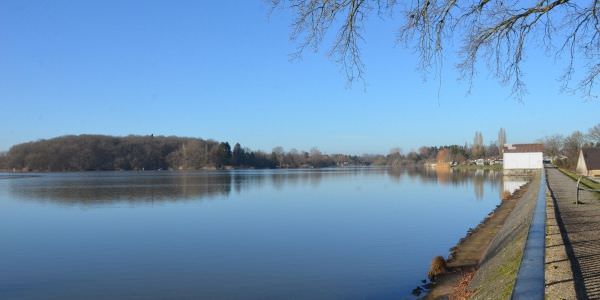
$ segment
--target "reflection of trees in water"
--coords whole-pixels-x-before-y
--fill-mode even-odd
[[[451,181],[452,174],[451,173],[452,169],[446,164],[437,164],[435,168],[436,173],[438,181],[441,185],[444,185]]]
[[[52,174],[25,181],[21,180],[9,182],[9,192],[17,198],[30,199],[41,201],[53,201],[70,204],[82,204],[89,205],[123,201],[134,202],[197,200],[206,198],[227,197],[233,188],[238,193],[251,189],[259,189],[269,184],[278,189],[282,189],[287,185],[309,184],[314,186],[319,185],[323,179],[344,176],[359,176],[368,173],[374,173],[385,174],[385,169],[365,168],[346,168],[342,169],[306,169],[284,170],[243,170],[199,172],[110,172],[88,173]]]
[[[318,186],[324,180],[348,177],[354,177],[370,174],[386,175],[386,168],[352,167],[347,168],[336,168],[314,169],[299,169],[277,170],[272,170],[270,176],[269,176],[274,188],[280,190],[287,186],[305,185]]]
[[[232,178],[234,189],[236,193],[240,193],[244,190],[254,187],[259,188],[265,185],[267,177],[259,174],[248,174],[232,173]]]
[[[493,190],[497,189],[501,191],[502,179],[502,171],[486,170],[481,169],[475,170],[464,170],[445,167],[428,168],[420,166],[410,166],[402,168],[392,168],[388,170],[388,175],[398,181],[405,175],[414,181],[418,181],[422,183],[431,184],[461,186],[471,184],[472,182],[476,199],[482,199],[484,195],[484,187],[486,183],[490,184]]]
[[[477,170],[474,177],[473,178],[473,185],[475,196],[477,200],[483,199],[484,195],[484,185],[485,179],[484,175],[483,170]]]
[[[477,200],[483,197],[485,182],[491,182],[493,186],[501,187],[501,172],[479,170],[480,172],[449,169],[440,170],[417,167],[399,168],[353,168],[266,170],[245,170],[198,172],[114,172],[58,174],[45,175],[41,177],[12,181],[8,183],[10,193],[17,198],[59,202],[63,203],[91,205],[123,201],[130,202],[141,202],[195,200],[220,197],[228,197],[232,189],[237,193],[253,189],[260,189],[266,186],[281,190],[287,186],[306,185],[317,186],[324,180],[344,180],[348,177],[356,177],[373,175],[386,176],[399,183],[403,176],[408,176],[411,180],[426,184],[447,185],[465,185],[473,183]]]
[[[85,173],[81,176],[69,175],[46,176],[30,181],[14,181],[9,186],[10,191],[15,197],[44,201],[55,201],[64,203],[83,204],[98,204],[121,201],[132,202],[174,201],[199,199],[209,197],[228,196],[231,190],[231,177],[229,173],[201,174],[171,173],[149,173],[125,172],[127,173],[104,173],[98,176],[91,176]]]
[[[425,183],[439,183],[443,185],[452,184],[450,185],[455,185],[470,182],[475,176],[485,178],[485,181],[490,181],[495,183],[500,181],[502,173],[501,171],[489,170],[470,170],[450,168],[446,169],[441,169],[441,173],[439,168],[427,168],[419,166],[410,166],[412,167],[398,168],[394,169],[394,168],[389,169],[388,174],[389,176],[398,178],[405,175],[409,176],[412,180],[413,178]]]

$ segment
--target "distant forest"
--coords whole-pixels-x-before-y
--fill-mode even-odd
[[[374,165],[402,166],[413,165],[425,162],[454,162],[460,164],[468,164],[479,158],[493,159],[501,157],[501,147],[507,142],[505,129],[500,128],[497,139],[485,145],[481,132],[476,132],[472,144],[439,146],[424,146],[406,153],[396,147],[386,155],[370,155],[324,154],[315,147],[308,152],[294,149],[286,151],[281,147],[276,147],[270,152],[258,151],[244,148],[238,142],[232,148],[228,142],[221,142],[196,138],[169,136],[143,136],[133,135],[122,137],[99,135],[72,135],[14,145],[8,152],[0,153],[0,170],[31,171],[55,171],[126,170],[187,170],[235,168],[317,168],[339,166]],[[554,159],[554,163],[564,168],[575,168],[580,148],[591,147],[600,147],[600,123],[584,133],[577,130],[568,136],[554,135],[537,140],[545,146],[545,155]]]
[[[427,161],[434,161],[442,156],[447,161],[465,162],[467,159],[498,155],[498,149],[494,144],[483,146],[480,132],[476,134],[475,144],[471,147],[458,145],[423,147],[405,154],[398,148],[393,149],[386,155],[368,155],[324,154],[315,147],[307,152],[294,149],[286,151],[281,147],[275,147],[271,152],[255,151],[242,147],[238,142],[232,148],[228,142],[221,142],[196,138],[169,136],[143,136],[133,135],[122,137],[99,135],[71,135],[14,145],[7,153],[0,153],[0,170],[54,172],[71,171],[112,170],[188,170],[234,168],[317,168],[339,166],[376,165],[405,166]]]
[[[169,136],[145,136],[133,135],[120,137],[101,135],[70,135],[24,143],[13,146],[8,152],[0,153],[0,170],[52,172],[106,170],[188,170],[234,168],[316,168],[340,166],[375,165],[403,166],[437,160],[454,161],[460,163],[467,163],[469,159],[499,156],[499,147],[505,139],[504,128],[499,131],[499,143],[493,142],[488,146],[483,145],[482,133],[476,132],[473,145],[424,146],[406,153],[396,147],[386,155],[370,155],[324,154],[315,147],[307,152],[294,149],[286,151],[281,147],[276,147],[270,152],[258,151],[244,148],[238,142],[233,147],[227,142],[221,142],[196,138]]]
[[[187,170],[209,169],[231,167],[238,168],[272,168],[323,167],[345,165],[363,165],[371,163],[356,156],[346,155],[325,155],[315,148],[308,152],[293,150],[286,152],[279,146],[269,153],[244,148],[238,143],[231,147],[229,143],[203,139],[169,136],[131,136],[119,137],[100,135],[71,135],[14,145],[7,153],[0,155],[0,169],[24,171],[78,171],[101,170]]]

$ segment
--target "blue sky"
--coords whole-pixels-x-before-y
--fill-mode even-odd
[[[557,79],[565,64],[545,56],[543,52],[530,51],[525,64],[528,93],[521,103],[510,97],[510,88],[502,86],[481,67],[471,94],[466,96],[467,84],[457,80],[458,74],[453,67],[456,58],[449,53],[443,70],[439,97],[437,80],[430,76],[424,82],[422,72],[417,69],[417,56],[413,50],[396,44],[395,37],[400,20],[383,21],[375,18],[367,22],[363,55],[366,66],[366,86],[357,83],[349,89],[340,68],[326,56],[327,44],[318,53],[306,52],[301,61],[290,61],[289,57],[296,45],[289,40],[291,13],[277,10],[271,17],[263,0],[242,1],[0,1],[0,150],[6,150],[16,143],[68,134],[88,133],[117,135],[144,134],[190,136],[237,142],[254,149],[269,150],[275,146],[308,150],[315,146],[326,152],[365,153],[387,153],[391,147],[400,147],[406,151],[425,145],[460,144],[471,143],[476,129],[482,132],[486,143],[495,139],[499,128],[505,127],[509,143],[528,142],[553,133],[568,134],[574,130],[585,130],[600,122],[600,102],[586,100],[577,95],[562,93]]]

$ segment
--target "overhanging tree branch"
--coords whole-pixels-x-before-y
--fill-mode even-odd
[[[294,56],[301,54],[310,45],[316,52],[330,30],[336,33],[328,52],[331,58],[341,65],[349,82],[364,78],[364,67],[360,51],[364,30],[363,23],[373,12],[383,18],[392,17],[398,8],[403,11],[403,24],[399,29],[398,40],[416,48],[419,54],[419,65],[424,71],[441,62],[447,44],[457,39],[462,41],[457,53],[461,58],[458,68],[463,78],[472,81],[478,60],[488,61],[488,67],[501,83],[512,85],[513,94],[520,98],[526,90],[521,67],[526,53],[538,54],[539,45],[531,44],[538,38],[542,40],[545,48],[551,49],[553,40],[562,41],[556,49],[557,56],[566,52],[568,56],[567,66],[561,79],[567,83],[571,81],[575,72],[575,58],[581,59],[587,68],[575,88],[588,96],[594,96],[593,89],[600,72],[600,27],[599,0],[580,1],[560,0],[513,1],[501,0],[417,0],[399,3],[393,0],[271,0],[272,7],[283,7],[293,10],[295,17],[292,26],[291,38],[299,43]]]

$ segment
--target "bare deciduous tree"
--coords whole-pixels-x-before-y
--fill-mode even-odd
[[[506,139],[506,132],[504,128],[500,128],[498,133],[498,137],[497,142],[498,151],[501,151],[503,147],[507,140]]]
[[[361,59],[360,46],[364,32],[364,23],[369,16],[391,19],[400,13],[403,21],[398,33],[399,41],[415,46],[420,56],[420,66],[426,70],[437,63],[441,63],[443,50],[454,41],[461,41],[457,51],[461,59],[458,68],[463,78],[471,82],[474,76],[478,60],[487,61],[490,70],[502,83],[512,85],[512,91],[518,98],[525,90],[521,66],[527,49],[537,56],[544,49],[558,57],[567,55],[566,68],[561,78],[566,89],[575,72],[575,58],[582,58],[581,64],[586,69],[573,90],[578,90],[589,96],[594,96],[592,91],[600,72],[600,1],[538,0],[525,1],[511,0],[421,0],[407,1],[385,0],[269,0],[273,8],[284,7],[292,10],[295,16],[292,25],[291,38],[298,42],[298,55],[308,47],[317,50],[329,31],[336,31],[335,37],[329,49],[329,55],[343,66],[349,82],[363,77],[364,65]]]
[[[554,135],[543,138],[541,142],[544,144],[544,154],[551,157],[556,157],[561,154],[561,150],[563,146],[564,141],[564,137],[560,135],[556,134],[557,135]]]
[[[588,134],[589,138],[591,142],[596,144],[600,146],[600,124],[598,124],[593,127],[589,129]]]
[[[572,168],[576,165],[579,154],[580,149],[585,145],[586,141],[585,136],[582,132],[578,131],[574,131],[571,135],[567,136],[563,141],[563,153],[567,156],[569,164]]]

